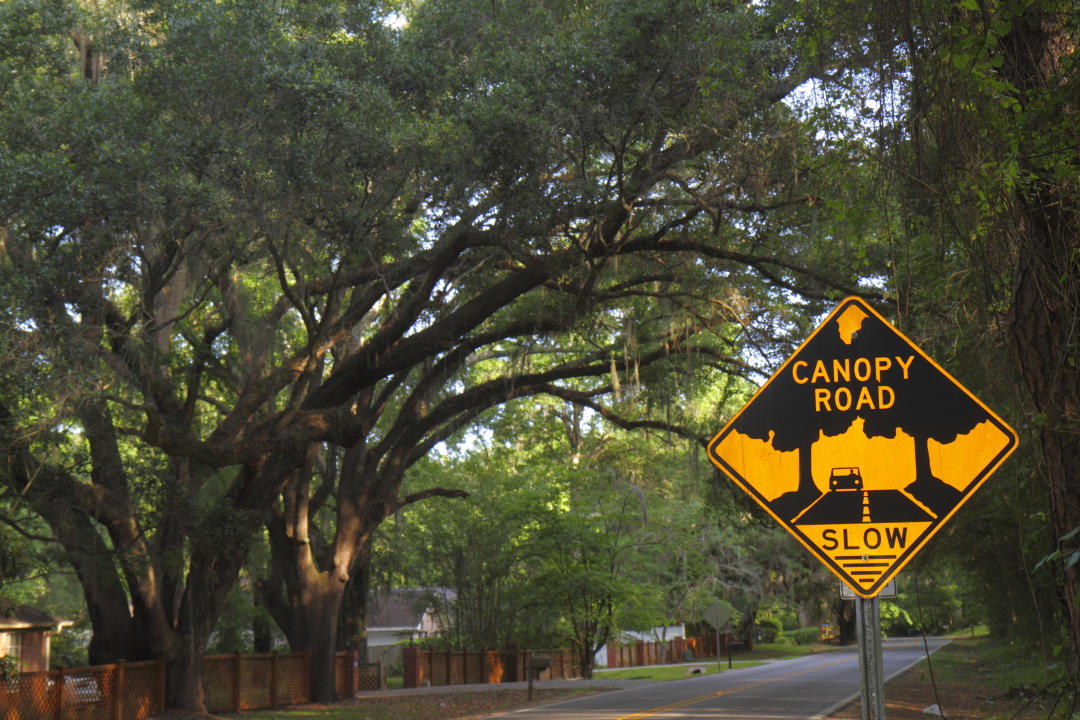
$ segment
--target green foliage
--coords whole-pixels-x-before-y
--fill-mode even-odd
[[[820,631],[818,627],[808,627],[800,628],[786,632],[785,636],[789,638],[797,645],[811,645],[819,642],[820,635]]]
[[[265,609],[257,603],[250,578],[243,577],[236,585],[229,594],[224,608],[215,626],[207,648],[207,654],[227,654],[260,652],[255,646],[255,628],[260,623],[269,627],[272,622]],[[284,645],[283,639],[279,635],[270,642],[279,647]]]
[[[912,634],[918,627],[916,622],[908,611],[898,603],[886,600],[882,600],[880,604],[881,631],[884,636],[888,637],[907,636]]]
[[[599,644],[619,630],[649,631],[653,627],[696,620],[724,586],[726,537],[705,517],[683,448],[677,443],[653,442],[615,432],[600,422],[586,423],[567,406],[543,403],[505,406],[466,452],[418,465],[409,476],[408,485],[425,486],[436,476],[470,491],[464,500],[432,500],[406,510],[380,533],[376,563],[380,583],[447,586],[456,590],[448,641],[458,647],[501,647],[505,643],[528,647]],[[521,427],[527,427],[537,442],[522,444]],[[483,618],[494,625],[493,631],[479,632]]]
[[[778,618],[770,617],[762,617],[757,620],[756,629],[759,635],[761,642],[768,643],[774,643],[781,639],[783,635],[783,627],[782,623]]]
[[[91,666],[88,655],[87,638],[90,631],[89,624],[84,619],[58,633],[50,635],[50,664],[52,668],[61,667],[70,668]]]

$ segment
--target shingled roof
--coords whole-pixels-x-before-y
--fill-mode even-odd
[[[64,620],[39,609],[23,604],[17,604],[9,602],[0,602],[0,631],[5,631],[21,629],[40,629],[59,630],[73,623],[69,620]]]
[[[373,593],[367,615],[367,625],[369,629],[379,628],[390,629],[417,629],[427,611],[452,599],[453,591],[434,588],[422,588],[420,589],[397,589]]]

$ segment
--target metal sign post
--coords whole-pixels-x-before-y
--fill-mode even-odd
[[[732,614],[730,607],[723,605],[718,601],[714,601],[704,614],[704,620],[716,630],[717,638],[717,647],[718,669],[722,670],[722,661],[720,641],[720,630],[726,625]],[[729,668],[731,667],[730,648],[729,642]]]
[[[861,720],[885,720],[884,676],[879,599],[875,597],[870,599],[860,598],[855,599],[861,688]]]

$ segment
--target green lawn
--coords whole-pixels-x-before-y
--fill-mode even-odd
[[[710,674],[728,670],[728,658],[725,654],[719,664],[715,658],[704,658],[690,665],[646,666],[612,670],[599,669],[594,673],[597,679],[609,678],[624,679],[645,679],[657,681],[684,679],[692,674],[691,668],[700,668],[700,674]],[[831,646],[807,645],[803,646],[780,644],[761,643],[756,645],[752,651],[732,651],[732,669],[760,665],[764,660],[782,659],[798,657],[814,652],[827,649]]]
[[[609,670],[605,669],[598,669],[594,674],[594,679],[628,679],[658,681],[685,679],[697,674],[711,674],[728,670],[726,658],[720,667],[715,659],[704,659],[692,664],[636,667]],[[733,662],[733,669],[763,664],[759,661],[750,661],[738,660]]]
[[[755,660],[782,659],[800,657],[811,653],[830,649],[835,646],[823,645],[792,645],[772,643],[759,643],[754,645],[753,650],[747,652],[739,651],[734,651],[732,655],[733,659],[742,660]]]

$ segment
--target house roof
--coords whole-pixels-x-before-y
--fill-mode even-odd
[[[58,618],[46,612],[27,605],[0,601],[0,631],[20,629],[43,629],[58,630],[71,625],[72,621]]]
[[[397,589],[373,593],[370,599],[367,615],[367,626],[369,630],[384,628],[418,628],[426,612],[437,604],[452,598],[454,592],[442,589],[423,588],[419,589]]]

